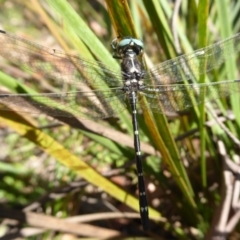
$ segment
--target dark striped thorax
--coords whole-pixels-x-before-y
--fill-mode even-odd
[[[129,93],[133,92],[137,92],[143,89],[143,83],[142,78],[143,80],[144,72],[142,66],[138,58],[139,55],[143,53],[143,44],[141,40],[132,38],[131,37],[127,37],[120,41],[119,43],[117,39],[115,39],[112,43],[112,47],[114,51],[113,53],[113,57],[116,58],[122,59],[121,66],[124,82],[124,89],[123,89],[127,94],[132,95]]]

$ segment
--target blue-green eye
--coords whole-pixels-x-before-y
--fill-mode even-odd
[[[140,39],[136,39],[131,37],[125,37],[120,41],[119,42],[117,38],[112,41],[111,46],[113,50],[113,57],[116,58],[122,59],[123,55],[127,53],[125,52],[131,53],[129,52],[136,54],[136,56],[137,56],[143,53],[143,49],[144,47],[143,43]]]
[[[128,45],[134,45],[143,49],[143,42],[141,40],[133,38],[127,37],[129,38],[126,38],[120,41],[118,45],[119,48],[122,48],[127,46]]]

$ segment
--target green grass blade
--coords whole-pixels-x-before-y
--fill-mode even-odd
[[[222,39],[226,38],[232,35],[234,35],[232,27],[233,23],[231,18],[231,14],[229,8],[231,1],[227,0],[221,0],[216,2],[216,5],[218,12],[219,23],[221,35]],[[227,78],[230,79],[237,79],[237,74],[236,76],[237,71],[236,62],[234,58],[230,58],[226,63],[227,74]],[[238,124],[240,127],[240,110],[239,112],[240,106],[240,96],[232,95],[231,98],[231,104]]]
[[[206,138],[205,125],[204,127],[205,121],[205,104],[201,104],[199,108],[200,110],[199,126],[201,143],[201,167],[202,183],[205,188],[207,186],[206,179],[206,159],[205,155],[206,149]],[[199,31],[199,44],[200,48],[205,47],[207,44],[207,23],[209,8],[209,2],[208,0],[204,0],[199,3],[198,7],[198,11]],[[205,83],[205,76],[204,74],[200,76],[199,82],[201,83]],[[205,94],[203,97],[203,102],[205,102]]]

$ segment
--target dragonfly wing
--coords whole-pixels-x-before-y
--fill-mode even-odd
[[[19,37],[0,31],[0,44],[5,47],[0,48],[0,56],[28,71],[42,76],[51,81],[54,86],[61,89],[65,83],[72,87],[76,87],[84,85],[100,85],[104,81],[110,86],[121,86],[122,74],[120,70],[114,70],[108,67],[101,62],[84,59],[76,55],[71,55],[54,49],[50,49],[31,42]]]
[[[76,92],[54,93],[37,94],[33,95],[25,94],[10,94],[0,93],[0,110],[13,110],[21,112],[26,112],[32,114],[36,114],[43,113],[52,116],[75,117],[79,119],[96,119],[105,118],[113,116],[122,111],[126,108],[125,99],[125,94],[119,89],[114,90],[85,92]]]
[[[208,72],[219,67],[222,64],[228,59],[236,56],[240,49],[240,35],[239,33],[227,39],[201,49],[195,51],[189,54],[186,54],[173,59],[171,59],[159,64],[147,71],[144,78],[144,82],[147,84],[169,84],[179,82],[184,82],[185,80],[194,82],[200,75]]]
[[[144,89],[142,93],[146,98],[148,103],[145,107],[150,108],[153,112],[166,113],[174,112],[184,110],[193,106],[195,106],[205,102],[210,101],[228,96],[232,94],[240,92],[240,80],[234,80],[230,81],[225,81],[213,83],[197,84],[181,84],[169,85],[153,86],[149,86]]]

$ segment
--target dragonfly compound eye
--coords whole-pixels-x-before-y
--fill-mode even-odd
[[[144,50],[143,43],[140,39],[136,39],[131,37],[124,37],[120,42],[118,38],[116,38],[112,41],[111,46],[113,50],[113,57],[116,58],[122,59],[126,54],[131,52],[137,56],[143,53],[143,48]]]
[[[132,50],[137,56],[141,54],[143,51],[143,43],[140,39],[136,39],[131,37],[126,37],[120,41],[117,47],[117,50],[120,55],[123,54],[125,54],[127,51]]]

